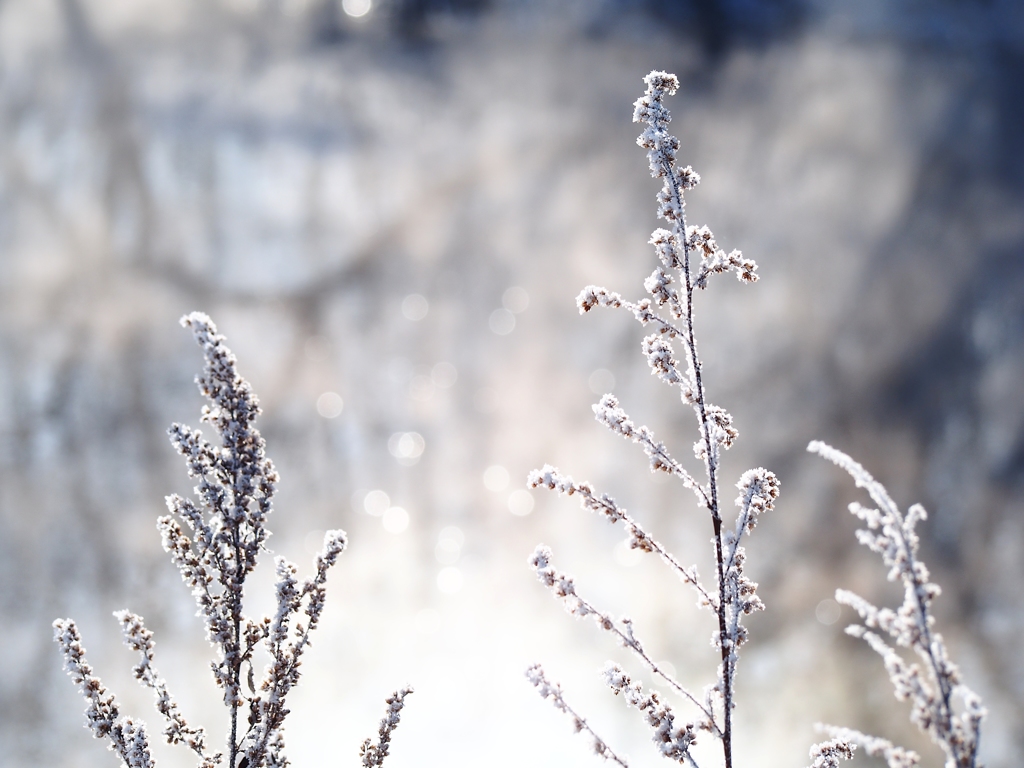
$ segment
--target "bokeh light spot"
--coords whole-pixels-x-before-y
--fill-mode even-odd
[[[445,594],[453,594],[459,592],[462,588],[464,579],[461,571],[457,567],[450,566],[444,568],[438,573],[437,580],[438,589]]]
[[[385,530],[390,533],[395,534],[399,534],[403,532],[409,527],[410,517],[406,510],[400,507],[390,507],[384,513],[382,517],[382,523]]]
[[[493,311],[489,318],[489,326],[492,332],[498,335],[508,335],[514,330],[516,323],[516,319],[512,312],[504,308],[500,308]]]
[[[366,513],[376,517],[381,517],[390,506],[390,499],[387,493],[381,490],[372,490],[366,494],[363,502],[363,506]]]
[[[349,16],[355,18],[361,18],[367,15],[372,10],[372,0],[342,0],[342,10]]]
[[[321,394],[317,401],[316,405],[317,411],[322,418],[333,419],[341,415],[344,407],[344,402],[341,396],[334,392],[328,392]]]
[[[403,465],[410,466],[418,462],[425,448],[425,440],[418,432],[399,432],[394,434],[389,438],[388,445],[389,452]]]
[[[497,465],[492,465],[487,468],[483,474],[483,483],[488,490],[495,492],[499,492],[505,490],[509,483],[509,473],[503,466]]]
[[[592,393],[596,395],[602,395],[613,392],[615,387],[616,381],[615,377],[608,369],[599,368],[592,372],[588,379],[588,385]]]
[[[815,615],[818,621],[827,626],[836,623],[840,617],[841,609],[839,604],[834,600],[830,598],[826,598],[818,603],[815,609]]]
[[[433,366],[431,373],[431,378],[435,386],[441,389],[446,389],[452,387],[456,382],[458,378],[457,369],[451,363],[445,362],[440,362]]]
[[[402,302],[401,309],[403,316],[412,321],[419,321],[426,317],[429,310],[429,304],[426,298],[419,294],[414,293],[406,296]]]
[[[522,313],[528,308],[530,302],[529,293],[523,288],[518,286],[514,286],[507,289],[502,296],[502,304],[505,309],[515,314]]]
[[[517,489],[511,493],[508,499],[508,506],[509,510],[513,515],[520,516],[525,516],[530,514],[534,508],[535,502],[532,494],[528,491],[524,489]]]

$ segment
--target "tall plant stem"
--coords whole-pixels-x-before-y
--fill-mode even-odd
[[[233,634],[234,646],[232,650],[233,655],[230,672],[230,683],[233,689],[233,693],[230,704],[230,739],[228,768],[236,768],[238,753],[237,723],[238,715],[238,692],[240,688],[242,655],[240,651],[241,647],[241,582],[245,576],[241,559],[242,555],[241,548],[240,534],[236,525],[232,533],[232,537],[235,553],[235,561],[234,566],[238,575],[235,580],[238,585],[238,592],[232,595]],[[237,471],[235,474],[237,487]]]
[[[718,466],[707,415],[700,360],[697,354],[693,323],[693,286],[690,267],[690,250],[686,232],[685,210],[679,180],[674,168],[666,162],[664,167],[679,216],[673,223],[674,234],[683,245],[683,271],[686,293],[686,334],[685,341],[690,364],[694,372],[695,400],[705,447],[705,465],[710,487],[710,501],[709,510],[713,521],[719,599],[717,609],[721,655],[723,668],[723,716],[722,739],[725,768],[732,768],[731,731],[732,687],[732,652],[727,626],[724,557],[718,495]]]

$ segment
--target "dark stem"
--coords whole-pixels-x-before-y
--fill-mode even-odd
[[[952,734],[952,690],[947,677],[940,672],[939,665],[932,651],[932,636],[928,623],[929,613],[922,595],[924,585],[917,575],[917,562],[912,549],[903,532],[904,519],[898,510],[893,508],[893,516],[898,523],[895,528],[906,555],[913,588],[919,624],[921,628],[924,649],[940,692],[942,701],[942,727],[948,735]],[[969,765],[973,768],[976,761],[977,743],[974,743],[974,750],[970,756],[971,760]],[[959,762],[961,756],[957,753],[956,758]],[[954,744],[947,737],[947,743]]]
[[[237,737],[237,720],[238,708],[236,700],[232,700],[231,704],[230,713],[231,732],[230,737],[230,753],[229,764],[230,768],[235,768],[238,750]],[[240,630],[240,621],[236,618],[234,622],[235,645],[239,644],[240,638],[239,634]],[[239,684],[239,675],[237,669],[232,669],[231,676],[232,684],[236,686]]]
[[[726,768],[732,767],[731,743],[732,674],[731,645],[728,635],[725,602],[725,586],[723,562],[721,527],[721,518],[716,515],[713,519],[719,587],[719,606],[718,613],[724,689],[723,694],[723,733],[722,738],[725,763]]]
[[[680,216],[674,224],[675,235],[682,240],[683,248],[683,272],[686,290],[686,335],[685,340],[694,372],[695,396],[700,419],[706,454],[705,463],[711,492],[710,507],[714,530],[719,593],[719,603],[717,609],[723,670],[723,720],[722,739],[725,768],[732,768],[731,737],[732,681],[731,657],[732,651],[728,636],[723,548],[721,531],[722,521],[719,512],[717,480],[717,464],[707,417],[700,362],[697,354],[693,326],[693,286],[690,269],[690,252],[686,235],[685,210],[678,178],[671,164],[665,163],[668,182]]]
[[[240,687],[242,658],[240,653],[241,643],[241,581],[244,577],[244,572],[241,565],[241,548],[240,535],[237,522],[232,527],[232,542],[235,554],[234,568],[236,576],[233,582],[233,589],[230,596],[233,625],[233,646],[231,650],[230,683],[234,690],[230,706],[230,751],[228,767],[235,768],[238,754],[237,726],[238,714],[238,691]]]

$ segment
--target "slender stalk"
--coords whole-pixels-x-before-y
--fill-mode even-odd
[[[693,327],[693,285],[690,266],[690,249],[686,231],[685,209],[678,177],[673,166],[666,162],[663,166],[676,203],[676,208],[680,213],[673,225],[674,233],[683,245],[683,273],[685,281],[686,309],[686,332],[684,339],[690,364],[694,372],[695,395],[696,407],[706,451],[705,466],[709,481],[710,499],[709,508],[713,523],[719,598],[716,610],[719,626],[721,656],[723,667],[723,715],[722,740],[725,768],[732,768],[731,731],[732,685],[731,644],[729,640],[726,611],[725,573],[722,536],[722,521],[719,509],[718,492],[718,469],[716,451],[713,445],[710,426],[707,417],[705,395]]]
[[[858,533],[858,540],[880,555],[890,571],[889,580],[901,579],[905,589],[903,605],[897,610],[881,609],[848,590],[837,590],[836,600],[857,610],[863,623],[848,626],[847,633],[862,638],[882,657],[899,698],[913,700],[911,720],[946,752],[948,766],[959,768],[977,768],[981,722],[987,714],[980,698],[963,683],[940,635],[932,630],[933,615],[930,604],[940,592],[937,585],[930,582],[927,569],[917,554],[919,542],[913,527],[927,515],[917,504],[904,515],[882,486],[858,463],[846,454],[816,440],[807,447],[847,471],[859,487],[865,488],[879,508],[873,509],[852,503],[849,510],[867,524]],[[916,766],[917,756],[884,740],[855,731],[830,728],[830,732],[865,747],[869,754],[892,754],[908,766],[911,754]],[[899,646],[912,648],[923,660],[931,680],[926,682],[918,664],[910,664],[873,630],[882,630]],[[954,712],[953,698],[959,698],[962,704],[961,713]]]
[[[237,713],[238,709],[237,700],[233,699],[230,706],[230,739],[229,768],[235,768],[238,751],[237,728]],[[234,686],[239,685],[240,675],[240,670],[236,667],[231,670],[231,681]],[[236,618],[234,622],[234,635],[236,643],[240,643],[240,621]]]
[[[239,749],[237,734],[238,706],[238,694],[241,676],[241,596],[242,583],[245,573],[242,569],[240,533],[236,524],[232,531],[232,539],[235,555],[234,567],[237,577],[235,581],[238,585],[239,592],[231,595],[231,605],[233,621],[232,625],[233,637],[232,659],[230,671],[230,683],[234,692],[230,704],[230,736],[228,768],[235,768]],[[237,488],[237,469],[235,474],[235,485]]]
[[[542,697],[546,699],[550,698],[555,707],[572,717],[577,731],[586,731],[593,740],[595,752],[604,757],[615,762],[622,768],[629,768],[627,761],[615,753],[608,745],[592,728],[583,717],[570,707],[563,697],[561,687],[556,683],[551,683],[546,677],[542,668],[538,663],[528,669],[526,675],[533,685],[537,687]]]
[[[918,618],[917,622],[924,642],[920,644],[924,647],[932,674],[939,689],[942,702],[941,711],[942,729],[945,734],[953,733],[952,686],[946,674],[942,672],[934,654],[932,633],[928,623],[929,612],[924,595],[924,584],[918,575],[918,562],[914,555],[914,549],[907,540],[903,530],[904,520],[898,509],[893,505],[892,513],[899,525],[893,527],[900,539],[901,547],[908,561],[907,571],[910,575]],[[973,768],[976,762],[976,751],[970,755],[970,766]]]

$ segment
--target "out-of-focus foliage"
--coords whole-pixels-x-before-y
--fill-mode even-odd
[[[355,0],[10,0],[0,5],[0,640],[0,765],[93,766],[112,759],[91,742],[49,637],[52,618],[73,613],[89,638],[92,664],[135,712],[150,706],[145,692],[134,692],[110,610],[131,605],[156,633],[162,673],[214,735],[221,724],[190,599],[161,551],[154,523],[167,493],[189,490],[163,431],[193,414],[195,354],[175,322],[194,308],[216,316],[265,408],[259,424],[282,476],[272,549],[302,562],[321,542],[308,531],[344,527],[351,535],[288,727],[295,765],[358,759],[359,741],[377,726],[380,688],[417,686],[389,760],[399,763],[591,764],[520,676],[541,651],[550,672],[578,692],[603,689],[596,671],[608,654],[585,625],[568,625],[525,566],[536,540],[549,542],[613,613],[627,612],[687,685],[714,668],[713,648],[684,629],[697,611],[672,576],[625,557],[615,533],[565,502],[521,496],[526,472],[545,459],[602,483],[683,559],[700,563],[709,534],[684,491],[649,478],[645,460],[593,422],[589,405],[608,389],[671,444],[686,415],[645,372],[635,325],[624,317],[577,318],[573,297],[589,282],[626,292],[650,273],[653,187],[634,139],[629,106],[646,71],[675,70],[683,82],[673,128],[703,182],[690,213],[762,266],[757,294],[726,287],[703,309],[706,374],[743,435],[726,471],[770,465],[784,484],[781,505],[750,548],[750,572],[768,609],[753,620],[737,725],[740,764],[803,765],[814,721],[842,722],[919,747],[873,658],[841,633],[828,600],[838,584],[884,602],[874,563],[853,548],[845,484],[802,452],[818,436],[856,455],[905,504],[920,500],[931,512],[921,547],[945,593],[935,604],[955,654],[991,710],[982,751],[990,768],[1016,765],[1024,716],[1023,597],[1024,483],[1024,20],[1015,2],[827,3],[693,3],[383,2],[359,18]],[[594,696],[593,718],[624,752],[639,754],[648,735],[623,710]],[[664,577],[664,589],[637,605],[632,584]]]

